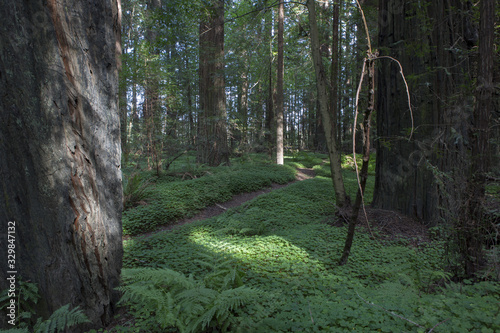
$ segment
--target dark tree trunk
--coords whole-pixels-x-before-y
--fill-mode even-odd
[[[212,0],[209,10],[209,16],[200,25],[200,38],[199,42],[200,46],[199,70],[200,80],[199,84],[200,92],[200,105],[199,124],[200,136],[198,139],[198,159],[200,163],[205,163],[211,166],[217,166],[223,164],[229,165],[229,149],[227,139],[226,100],[225,91],[224,60],[224,0]]]
[[[1,23],[0,28],[0,88],[2,96],[0,102],[0,177],[2,196],[0,203],[0,256],[3,260],[0,271],[0,290],[6,287],[6,229],[8,220],[16,223],[16,264],[8,269],[17,271],[17,277],[38,284],[42,300],[37,306],[38,314],[46,316],[63,305],[81,306],[95,327],[108,323],[113,315],[122,257],[121,220],[122,195],[120,161],[120,124],[118,104],[118,73],[120,50],[120,2],[111,0],[94,2],[74,0],[23,1],[3,0],[0,4]]]
[[[465,272],[468,277],[473,277],[484,263],[483,247],[485,243],[485,231],[490,229],[484,212],[485,186],[486,174],[489,170],[490,156],[490,150],[489,146],[491,117],[494,109],[493,100],[494,87],[493,83],[494,55],[495,0],[481,0],[480,5],[479,48],[478,71],[476,87],[476,97],[471,138],[472,143],[471,152],[471,168],[469,173],[468,188],[463,207],[464,211],[461,217],[458,227],[460,231],[457,235],[462,235],[462,252]]]
[[[386,58],[379,60],[377,92],[377,152],[374,206],[385,209],[392,209],[428,222],[436,222],[441,214],[455,214],[460,201],[456,196],[463,192],[463,175],[458,174],[467,159],[464,153],[467,140],[467,119],[471,112],[470,101],[464,88],[467,81],[465,74],[470,72],[465,31],[468,27],[466,2],[455,0],[427,0],[423,6],[402,0],[379,0],[379,46],[381,56],[392,56],[400,61],[407,79],[412,98],[413,114],[409,110],[405,83],[401,78],[399,64]],[[442,183],[443,172],[447,172],[459,181]],[[410,139],[413,116],[415,131]]]

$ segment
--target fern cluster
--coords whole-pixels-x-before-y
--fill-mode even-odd
[[[137,206],[140,202],[146,198],[148,188],[153,184],[139,173],[135,173],[126,178],[124,183],[123,190],[123,208],[126,209],[131,208]]]
[[[20,280],[19,283],[17,299],[18,311],[15,327],[4,330],[0,330],[0,333],[52,333],[61,332],[71,327],[84,323],[90,322],[85,315],[78,307],[70,310],[69,304],[65,305],[58,309],[45,321],[41,317],[33,318],[36,314],[35,310],[35,306],[40,297],[36,284],[27,282]],[[6,289],[0,295],[0,310],[5,310],[11,300]],[[31,326],[29,322],[35,322]]]
[[[177,329],[181,332],[202,332],[213,330],[220,332],[226,332],[239,323],[236,311],[255,299],[259,295],[256,290],[241,285],[241,272],[235,267],[230,267],[228,261],[216,259],[214,263],[199,262],[214,268],[220,267],[223,274],[215,273],[209,275],[202,281],[196,281],[192,275],[187,277],[181,273],[168,269],[139,268],[135,269],[126,269],[122,270],[123,285],[118,289],[124,294],[119,303],[129,306],[136,320],[136,325],[139,329],[151,332],[159,331],[164,332],[170,329]]]

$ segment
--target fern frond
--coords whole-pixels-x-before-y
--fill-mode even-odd
[[[175,291],[193,288],[196,284],[196,281],[191,277],[188,278],[181,273],[168,269],[142,268],[134,268],[130,269],[122,269],[122,279],[125,284],[130,284],[140,282],[146,282],[149,284],[153,284],[157,287],[161,287],[170,286],[171,291]]]
[[[218,292],[212,289],[200,286],[201,287],[186,290],[178,294],[178,298],[180,302],[181,307],[186,308],[191,307],[195,304],[199,304],[203,306],[204,305],[209,304],[218,296]]]
[[[251,288],[244,287],[226,290],[222,292],[218,292],[214,290],[206,288],[200,288],[187,291],[178,295],[182,299],[183,305],[190,315],[186,320],[187,332],[198,332],[203,331],[209,327],[216,327],[225,331],[235,320],[233,310],[242,306],[252,301],[258,296],[258,292]]]
[[[122,272],[122,279],[125,284],[117,289],[123,293],[122,299],[121,297],[119,304],[130,303],[138,315],[143,318],[153,318],[154,322],[164,328],[172,326],[178,326],[180,322],[179,313],[181,306],[177,298],[178,293],[198,287],[198,282],[195,281],[192,276],[187,277],[180,273],[167,269],[139,268],[134,269],[124,269]]]
[[[40,297],[37,286],[35,283],[25,282],[21,279],[19,282],[19,294],[21,299],[25,302],[30,302],[37,303]]]
[[[63,306],[54,312],[47,320],[42,322],[38,321],[34,328],[34,332],[39,333],[53,333],[64,330],[71,327],[79,324],[86,323],[90,322],[83,312],[77,307],[72,310],[69,310],[69,304]]]

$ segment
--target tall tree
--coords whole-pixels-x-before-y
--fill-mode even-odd
[[[2,20],[0,27],[0,89],[2,93],[0,104],[0,167],[2,195],[0,202],[0,256],[7,259],[7,221],[15,222],[16,263],[14,269],[20,278],[37,284],[42,298],[37,307],[38,313],[45,316],[63,305],[81,306],[95,327],[109,322],[113,314],[122,256],[121,223],[122,195],[120,161],[120,138],[118,100],[118,73],[120,50],[120,1],[112,0],[93,2],[74,0],[20,2],[13,0],[3,0],[0,5]],[[6,271],[3,265],[0,274],[0,290],[6,287]]]
[[[145,90],[144,94],[143,113],[146,131],[146,144],[148,156],[148,168],[155,168],[158,175],[160,174],[162,144],[160,131],[161,127],[160,120],[162,111],[161,106],[162,102],[160,94],[160,75],[158,60],[160,52],[158,45],[158,27],[156,23],[161,7],[161,0],[148,0],[147,6],[148,14],[148,19],[146,25],[145,39],[147,42],[146,69],[146,75],[144,85]]]
[[[490,156],[489,144],[490,138],[490,125],[494,107],[493,100],[494,87],[493,83],[494,61],[494,54],[495,0],[480,0],[479,42],[478,49],[479,54],[478,61],[473,126],[471,130],[471,168],[469,172],[468,189],[464,204],[464,212],[461,217],[459,227],[462,231],[465,245],[461,247],[464,261],[464,270],[467,276],[472,276],[480,269],[484,259],[483,247],[484,243],[483,234],[488,228],[484,214],[485,186],[486,174],[489,170]]]
[[[198,143],[198,159],[200,163],[205,163],[212,166],[217,166],[221,164],[229,164],[229,151],[227,133],[226,96],[225,87],[224,64],[224,0],[210,0],[207,9],[207,13],[200,25],[199,34],[199,84],[200,106],[199,121],[198,128],[199,132]]]
[[[283,90],[284,68],[284,58],[283,54],[284,40],[284,2],[280,1],[278,8],[278,27],[277,34],[278,32],[277,41],[278,45],[277,64],[277,80],[276,103],[276,163],[282,165],[284,162],[284,123],[283,125],[284,117],[284,94]]]
[[[318,102],[325,134],[330,161],[333,185],[336,197],[336,202],[337,206],[342,207],[349,204],[348,197],[346,196],[344,184],[341,171],[341,157],[337,144],[336,125],[333,121],[332,116],[329,112],[328,101],[329,103],[328,88],[328,83],[321,56],[319,41],[319,36],[316,17],[316,3],[312,0],[307,0],[307,6],[309,14],[311,50],[316,76],[316,83],[318,95]]]
[[[333,6],[332,31],[332,47],[331,58],[330,101],[329,105],[330,105],[333,123],[336,125],[336,139],[339,147],[341,143],[341,123],[340,118],[338,94],[339,88],[339,80],[338,76],[339,72],[339,49],[340,51],[339,42],[339,24],[340,8],[342,4],[342,0],[339,0],[339,3],[334,3]]]
[[[380,61],[377,87],[377,159],[374,205],[379,208],[396,210],[408,215],[430,222],[436,222],[442,214],[455,215],[460,205],[459,195],[464,192],[464,171],[463,163],[468,161],[466,154],[468,135],[469,117],[471,113],[471,94],[466,82],[471,82],[471,61],[467,55],[475,43],[472,22],[466,18],[471,14],[468,2],[457,0],[448,1],[440,0],[411,3],[401,0],[381,0],[379,11],[379,47],[381,56],[390,56],[399,60],[403,66],[409,88],[412,95],[413,113],[409,110],[405,84],[400,77],[400,69],[396,63],[387,59]],[[458,181],[454,182],[441,182],[444,172]],[[413,118],[416,130],[409,141]]]
[[[275,109],[274,96],[276,92],[276,87],[273,82],[273,61],[274,63],[273,54],[273,44],[272,39],[273,29],[272,10],[269,10],[265,16],[264,25],[264,38],[269,43],[266,43],[268,47],[266,51],[267,57],[266,66],[267,64],[267,88],[266,105],[265,128],[265,141],[268,153],[271,158],[273,155],[273,148],[275,145],[274,125],[275,121]]]

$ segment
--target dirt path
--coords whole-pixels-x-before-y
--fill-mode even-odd
[[[403,238],[408,240],[412,245],[416,246],[429,241],[426,227],[421,222],[392,211],[377,209],[367,206],[365,208],[368,219],[368,225],[363,211],[359,214],[358,223],[361,231],[372,233],[372,228],[377,228],[379,231],[377,238],[384,240],[391,240]],[[310,169],[301,169],[297,169],[296,180],[283,185],[278,184],[274,184],[270,187],[253,192],[243,193],[233,196],[231,200],[213,205],[205,208],[192,217],[181,219],[172,224],[162,226],[154,231],[134,236],[124,236],[124,239],[137,238],[147,238],[157,233],[172,230],[186,224],[220,215],[227,210],[238,206],[259,196],[290,185],[298,181],[314,178],[315,174],[314,170]],[[339,227],[344,227],[347,223],[346,219],[340,219],[333,217],[324,222]],[[346,212],[347,219],[350,212]]]
[[[288,186],[298,181],[314,178],[315,174],[314,170],[310,169],[302,169],[297,169],[296,180],[286,184],[272,184],[271,187],[252,192],[238,194],[228,201],[210,206],[202,210],[194,216],[189,218],[185,218],[177,221],[173,224],[162,226],[154,231],[138,235],[132,237],[128,236],[124,236],[124,239],[136,238],[138,237],[147,238],[157,233],[174,229],[186,224],[193,222],[210,218],[221,214],[227,210],[238,206],[259,196],[270,192],[274,190]]]

